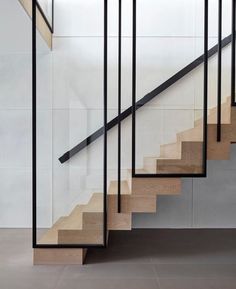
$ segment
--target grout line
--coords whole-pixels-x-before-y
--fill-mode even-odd
[[[144,35],[140,35],[136,37],[139,38],[151,38],[166,39],[170,39],[168,38],[175,39],[202,39],[205,37],[200,35],[196,36],[162,36]],[[57,39],[64,38],[103,38],[103,36],[101,35],[70,35],[66,36],[60,35],[55,35],[52,37]],[[126,35],[121,37],[124,38],[132,39],[132,36]],[[118,38],[118,36],[116,35],[111,35],[107,37],[110,38]],[[210,39],[217,39],[217,36],[209,36]]]

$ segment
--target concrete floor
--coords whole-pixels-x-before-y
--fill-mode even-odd
[[[31,230],[9,230],[1,229],[0,234],[0,289],[121,289],[221,289],[236,289],[236,230],[134,230],[130,232],[111,232],[110,237],[110,244],[108,250],[90,250],[87,257],[87,264],[83,266],[32,266]]]

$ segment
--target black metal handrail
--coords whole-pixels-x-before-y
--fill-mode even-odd
[[[204,54],[203,54],[175,74],[163,83],[149,93],[144,96],[143,98],[136,102],[136,111],[140,108],[176,83],[188,74],[199,66],[204,63]],[[77,145],[68,151],[59,158],[60,163],[64,163],[81,151],[95,141],[101,136],[103,135],[103,128],[101,127]],[[132,105],[120,114],[120,120],[122,121],[128,117],[132,114]],[[218,44],[217,44],[208,50],[208,58],[210,58],[218,53]],[[107,125],[107,129],[110,130],[118,124],[118,117],[116,117],[109,121]],[[232,34],[226,37],[222,41],[222,48],[224,48],[230,44],[232,40]]]

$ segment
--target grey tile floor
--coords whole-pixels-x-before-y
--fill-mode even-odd
[[[112,232],[110,236],[109,249],[89,250],[85,266],[32,266],[31,230],[0,229],[0,289],[119,289],[220,289],[236,289],[236,230],[134,230],[130,232]]]

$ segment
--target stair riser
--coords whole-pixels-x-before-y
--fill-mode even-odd
[[[58,243],[61,244],[94,244],[96,245],[103,244],[103,230],[59,230],[58,233]]]
[[[91,213],[86,212],[84,213],[83,214],[83,230],[102,230],[103,228],[104,217],[104,213]]]
[[[150,195],[154,196],[161,195],[177,195],[181,193],[181,181],[180,179],[168,178],[133,178],[132,181],[132,194],[137,195]]]
[[[85,256],[86,258],[87,249],[34,249],[34,253],[33,258],[34,265],[82,265],[84,264]]]
[[[140,212],[146,213],[151,212],[149,213],[156,212],[156,196],[141,196],[121,195],[121,212],[124,213],[142,213]],[[108,196],[108,208],[111,213],[116,213],[118,209],[118,206],[117,202],[118,202],[117,196],[113,195],[109,195],[111,196]]]
[[[131,214],[127,214],[121,213],[120,214],[116,213],[112,213],[108,212],[108,229],[111,230],[131,230],[132,228],[132,216]]]

